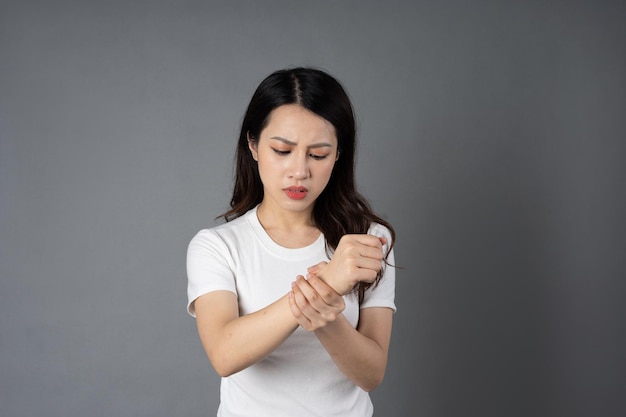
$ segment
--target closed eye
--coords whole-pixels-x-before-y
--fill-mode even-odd
[[[274,148],[271,149],[277,154],[283,156],[285,156],[291,153],[291,150],[282,150]],[[324,155],[313,154],[309,154],[309,158],[310,157],[315,160],[322,160],[328,157],[328,154]]]

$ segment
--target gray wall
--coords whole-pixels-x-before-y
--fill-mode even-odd
[[[217,408],[219,380],[203,354],[193,320],[185,314],[185,250],[190,237],[227,207],[238,124],[254,88],[271,71],[285,66],[312,65],[324,68],[342,80],[354,100],[360,126],[359,185],[376,209],[397,227],[398,294],[390,361],[385,382],[373,395],[378,416],[618,416],[625,411],[625,237],[626,39],[624,2],[598,1],[553,2],[453,1],[382,2],[362,1],[305,2],[89,1],[1,1],[0,8],[0,414],[4,416],[211,416]]]

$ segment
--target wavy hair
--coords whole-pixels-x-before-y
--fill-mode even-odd
[[[356,130],[353,108],[345,90],[337,80],[325,72],[318,69],[301,67],[275,71],[261,82],[252,97],[243,119],[236,152],[235,182],[229,210],[221,215],[227,222],[241,216],[259,204],[263,198],[263,185],[260,178],[257,165],[250,153],[248,141],[257,141],[269,120],[270,113],[281,105],[298,104],[326,120],[334,126],[338,142],[339,157],[335,164],[328,183],[315,202],[313,210],[313,220],[317,228],[324,234],[327,251],[330,257],[344,234],[366,234],[372,222],[386,226],[392,236],[385,257],[385,262],[395,242],[395,232],[391,224],[374,213],[367,201],[356,189],[355,177]],[[354,288],[361,304],[366,290],[373,285],[377,285],[383,275],[381,270],[373,284],[361,282]]]

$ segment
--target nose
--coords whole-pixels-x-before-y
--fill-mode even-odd
[[[296,180],[302,180],[307,178],[310,176],[308,156],[306,152],[293,152],[292,157],[290,161],[289,172],[289,177]]]

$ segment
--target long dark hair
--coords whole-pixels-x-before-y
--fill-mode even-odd
[[[344,89],[336,79],[323,71],[311,68],[294,68],[276,71],[263,80],[253,95],[243,119],[236,152],[236,164],[235,183],[229,211],[220,216],[229,221],[241,216],[261,202],[263,198],[263,187],[258,171],[258,167],[249,150],[248,141],[256,141],[268,122],[270,113],[279,106],[289,104],[298,104],[328,121],[334,126],[338,142],[339,157],[335,164],[329,181],[326,187],[316,200],[313,211],[313,219],[316,226],[324,235],[329,255],[335,250],[343,234],[366,234],[372,223],[378,223],[387,227],[391,235],[385,260],[395,242],[395,231],[389,223],[374,213],[367,201],[356,189],[354,172],[355,162],[356,129],[352,105]],[[370,286],[378,284],[383,273],[380,273],[373,284],[360,282],[356,288],[361,303],[365,292]]]

